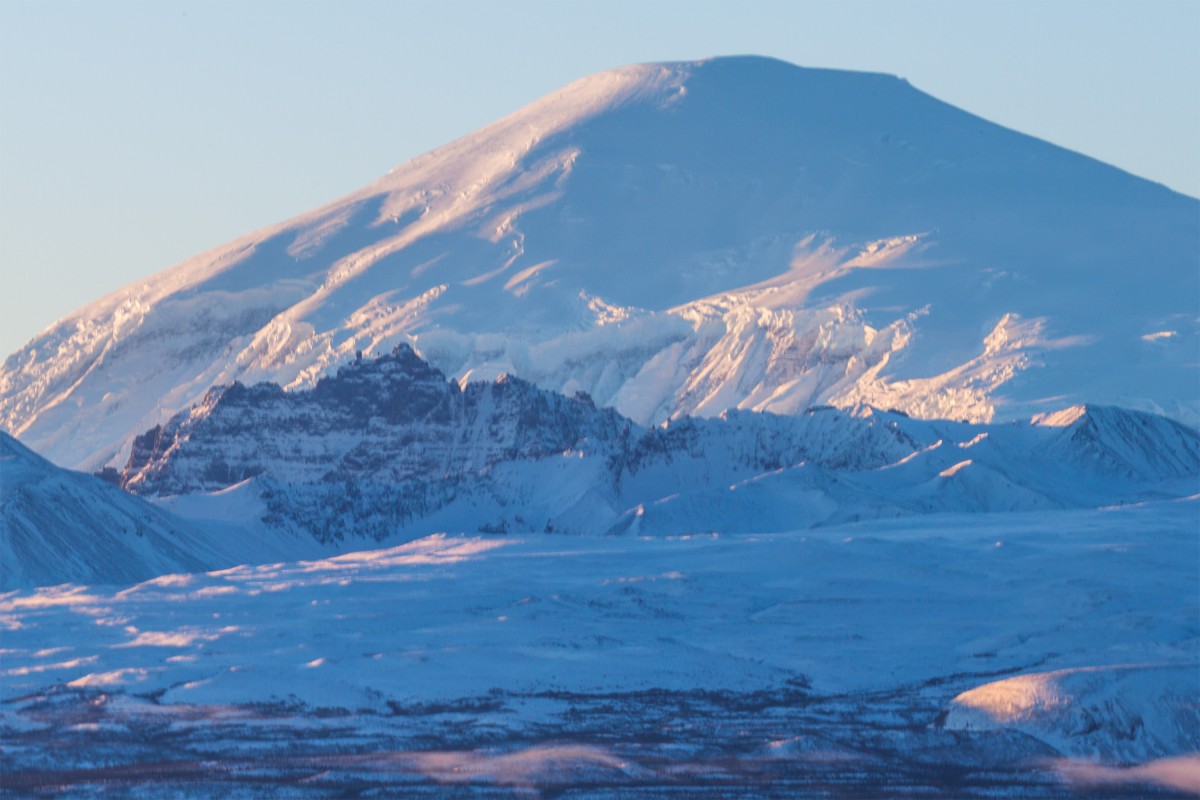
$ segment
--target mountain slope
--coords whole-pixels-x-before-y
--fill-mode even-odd
[[[67,582],[98,583],[131,583],[171,572],[209,569],[215,561],[214,541],[191,524],[100,479],[57,468],[0,431],[0,590]]]
[[[764,58],[630,66],[585,78],[467,137],[404,164],[364,189],[323,208],[221,247],[99,300],[49,328],[6,360],[0,374],[0,425],[59,463],[89,467],[123,463],[133,436],[199,400],[216,384],[270,380],[289,388],[309,387],[360,351],[386,352],[402,341],[455,378],[490,379],[506,371],[570,396],[579,389],[644,425],[686,414],[715,415],[730,407],[793,413],[818,403],[891,407],[929,418],[1011,419],[1078,401],[1110,403],[1159,411],[1193,424],[1200,419],[1194,376],[1200,278],[1200,207],[1195,200],[954,109],[889,76],[804,69]]]
[[[1193,753],[1200,721],[1200,709],[1194,701],[1199,684],[1196,664],[1128,664],[1115,666],[1079,668],[1047,673],[1025,674],[979,686],[957,696],[949,706],[944,726],[953,730],[990,730],[1013,727],[1053,745],[1059,752],[1135,763],[1149,760],[1162,753]]]
[[[259,528],[254,536],[246,536],[245,521],[262,512],[258,500],[244,497],[211,497],[187,518],[130,493],[98,477],[63,469],[49,462],[0,431],[0,593],[15,589],[71,583],[116,585],[149,580],[170,573],[205,571],[237,565],[327,555],[329,549],[285,532]]]

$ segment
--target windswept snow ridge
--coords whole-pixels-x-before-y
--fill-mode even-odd
[[[763,58],[724,58],[701,62],[639,65],[584,78],[469,136],[414,159],[347,198],[195,257],[83,308],[35,337],[0,368],[0,426],[58,463],[91,469],[124,463],[132,438],[233,380],[306,389],[362,352],[384,354],[403,341],[455,379],[489,380],[508,372],[569,396],[581,390],[645,426],[683,415],[715,416],[730,407],[792,414],[818,404],[896,408],[917,416],[970,420],[1014,419],[1083,400],[1151,410],[1194,424],[1200,420],[1194,369],[1200,289],[1200,210],[1197,201],[956,110],[889,76],[800,68]]]

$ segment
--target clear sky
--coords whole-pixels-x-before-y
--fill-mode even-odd
[[[404,161],[493,120],[580,76],[628,63],[756,52],[804,65],[893,73],[936,97],[1006,126],[1052,141],[1194,196],[1200,195],[1200,7],[1198,0],[839,0],[832,2],[745,0],[447,0],[396,2],[357,0],[0,0],[0,357],[9,354],[51,322],[93,299],[234,237],[295,215],[349,192]]]

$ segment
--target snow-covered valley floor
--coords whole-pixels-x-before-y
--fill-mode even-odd
[[[131,587],[64,586],[0,594],[0,732],[3,793],[16,796],[379,797],[434,795],[612,797],[704,796],[959,797],[1189,796],[1200,788],[1200,502],[1192,500],[1104,510],[926,517],[775,534],[671,538],[437,535],[387,550],[193,575],[167,576]]]

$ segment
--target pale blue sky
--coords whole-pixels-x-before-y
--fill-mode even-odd
[[[888,72],[947,102],[1196,196],[1200,191],[1200,6],[1196,0],[1058,0],[858,2],[706,2],[702,0],[495,0],[422,2],[195,0],[0,0],[0,358],[11,352],[55,319],[110,291],[244,233],[284,219],[347,193],[408,159],[503,115],[580,76],[626,63],[757,52],[804,65]]]

